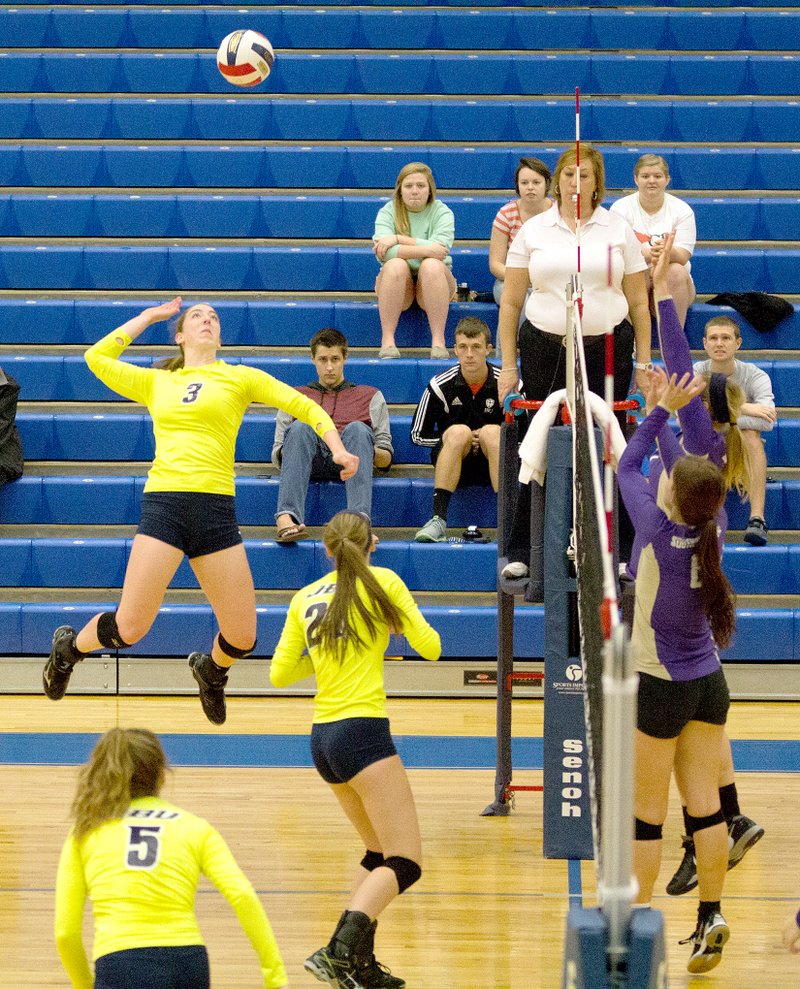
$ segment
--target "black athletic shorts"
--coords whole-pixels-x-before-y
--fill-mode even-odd
[[[242,542],[235,511],[235,500],[234,496],[206,493],[184,492],[147,492],[142,495],[141,515],[137,533],[150,536],[181,550],[191,559],[227,549]]]
[[[94,989],[210,989],[210,977],[208,955],[204,945],[138,948],[113,952],[98,958],[95,963],[95,976]]]
[[[490,485],[491,481],[488,460],[482,451],[471,451],[462,461],[462,468],[458,486]],[[431,451],[431,462],[435,465],[441,450],[441,444]]]
[[[326,783],[345,783],[374,762],[396,755],[397,751],[391,736],[388,718],[358,717],[313,725],[311,735],[311,753],[315,766]]]
[[[709,675],[689,681],[674,681],[662,679],[645,673],[639,675],[637,724],[640,731],[651,737],[663,739],[677,738],[685,726],[692,720],[717,725],[725,725],[730,704],[730,697],[724,672],[720,669]]]

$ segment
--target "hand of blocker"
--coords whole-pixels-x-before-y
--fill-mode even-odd
[[[651,245],[651,258],[652,270],[651,274],[654,291],[662,297],[669,296],[669,292],[667,284],[667,278],[670,262],[671,252],[675,237],[674,229],[660,241]]]
[[[663,369],[659,367],[648,373],[648,379],[652,382],[651,389],[651,396],[655,398],[656,404],[660,405],[668,410],[672,414],[687,405],[694,398],[702,394],[706,387],[706,379],[701,376],[695,377],[687,371],[678,381],[675,373],[668,378]]]

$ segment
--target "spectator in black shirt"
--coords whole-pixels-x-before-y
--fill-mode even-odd
[[[431,448],[431,461],[435,465],[434,480],[433,516],[414,537],[417,542],[446,542],[447,512],[451,496],[459,485],[491,484],[497,492],[500,430],[503,419],[503,409],[498,397],[499,367],[486,361],[492,349],[490,330],[486,323],[475,317],[466,317],[455,328],[455,353],[460,363],[431,378],[416,410],[410,430],[413,443]]]

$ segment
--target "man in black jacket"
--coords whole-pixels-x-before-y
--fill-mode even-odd
[[[497,492],[500,430],[503,419],[502,405],[499,401],[497,383],[500,369],[486,360],[492,349],[490,330],[486,323],[475,317],[466,317],[456,325],[454,350],[459,363],[432,378],[416,409],[411,429],[413,443],[431,448],[431,459],[434,466],[433,516],[414,537],[417,542],[442,542],[447,540],[447,511],[452,494],[460,484],[490,484]]]

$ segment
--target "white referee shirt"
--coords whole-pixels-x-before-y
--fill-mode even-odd
[[[603,207],[596,207],[590,218],[581,221],[581,274],[583,285],[583,336],[595,336],[605,333],[609,325],[615,326],[628,316],[628,302],[622,290],[622,276],[644,271],[648,268],[633,229],[621,216],[612,214]],[[551,209],[526,221],[510,246],[506,262],[506,268],[527,268],[532,289],[525,306],[525,315],[530,322],[545,332],[564,336],[566,319],[566,285],[577,270],[577,237],[560,215],[555,203]],[[609,248],[611,264],[611,285],[608,284]]]
[[[632,227],[640,243],[650,243],[652,237],[664,237],[674,229],[676,233],[674,246],[685,250],[692,256],[696,243],[696,226],[695,215],[690,205],[670,194],[665,194],[664,202],[660,210],[654,214],[647,213],[641,206],[638,192],[613,202],[610,211],[622,215]],[[691,263],[687,261],[686,268],[687,272],[691,270]]]

